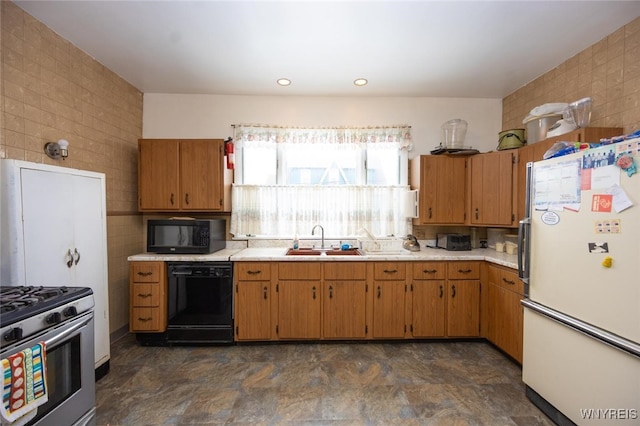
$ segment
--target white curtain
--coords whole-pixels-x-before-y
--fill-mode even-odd
[[[285,186],[233,185],[232,192],[231,234],[237,235],[262,235],[279,236],[308,235],[315,224],[321,224],[328,236],[346,237],[361,234],[364,227],[377,236],[405,235],[404,198],[408,188],[404,186],[385,187],[381,186],[303,186],[299,185]]]
[[[386,186],[362,185],[262,185],[234,184],[232,188],[232,209],[230,231],[235,236],[249,235],[290,237],[294,235],[308,235],[315,224],[322,225],[328,237],[354,237],[361,234],[362,228],[366,228],[376,236],[404,235],[406,231],[406,220],[404,210],[404,198],[409,187],[404,185]],[[371,147],[378,145],[387,147],[391,144],[396,144],[398,150],[409,150],[411,146],[410,126],[364,128],[310,129],[252,126],[237,126],[235,139],[239,146],[254,144],[261,146],[276,144],[342,144],[345,149],[354,145]]]

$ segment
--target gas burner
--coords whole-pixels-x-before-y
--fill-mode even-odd
[[[64,286],[58,287],[29,286],[20,286],[18,287],[4,287],[0,290],[0,294],[4,297],[6,296],[17,297],[28,295],[33,296],[37,296],[46,299],[60,295],[68,292],[68,288]]]
[[[0,307],[0,314],[5,314],[11,312],[12,312],[18,309],[18,307],[13,304],[7,303],[6,303],[3,301],[2,300]]]
[[[27,317],[53,308],[93,293],[90,288],[59,286],[61,287],[29,286],[0,286],[0,312],[2,312],[0,319],[0,326],[4,326],[13,322],[20,321]]]

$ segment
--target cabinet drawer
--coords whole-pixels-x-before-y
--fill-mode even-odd
[[[269,281],[271,278],[271,264],[264,262],[237,262],[235,265],[235,275],[238,281]]]
[[[489,282],[493,284],[506,289],[520,294],[524,294],[524,284],[519,278],[517,273],[513,271],[505,269],[500,268],[495,266],[489,266],[488,271],[489,277]]]
[[[450,262],[448,266],[448,270],[447,279],[480,279],[480,262]]]
[[[161,322],[161,314],[159,308],[134,307],[132,310],[130,330],[134,332],[141,331],[163,331],[165,330],[160,328]]]
[[[282,280],[317,280],[321,279],[321,268],[322,262],[281,262],[278,267],[278,278]]]
[[[330,262],[324,263],[324,280],[366,280],[366,264],[363,262]]]
[[[153,283],[160,282],[161,276],[161,269],[165,266],[164,262],[130,262],[130,270],[131,278],[132,282]]]
[[[446,275],[446,263],[442,262],[420,262],[418,263],[413,263],[412,268],[412,275],[413,279],[425,280],[436,279],[445,279]]]
[[[401,262],[378,262],[374,264],[374,280],[404,280],[406,275],[406,264]]]
[[[159,306],[160,297],[160,293],[158,284],[148,283],[134,283],[132,287],[131,298],[130,304],[135,307],[154,307]]]

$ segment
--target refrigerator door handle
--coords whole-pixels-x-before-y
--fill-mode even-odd
[[[634,342],[612,333],[579,320],[575,318],[535,302],[529,299],[522,299],[521,304],[530,310],[570,328],[582,333],[594,339],[602,342],[622,351],[626,352],[636,357],[640,358],[640,344]]]
[[[518,250],[517,255],[518,273],[519,277],[525,285],[525,295],[529,295],[528,289],[530,273],[530,262],[529,237],[530,221],[529,217],[519,221],[518,238]]]
[[[524,292],[527,297],[529,294],[530,263],[530,245],[531,209],[532,201],[531,197],[532,189],[533,162],[528,162],[526,169],[526,179],[525,218],[519,221],[518,238],[518,254],[517,258],[518,264],[518,272],[519,278],[524,282]]]

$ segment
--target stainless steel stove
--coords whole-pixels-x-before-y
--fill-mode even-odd
[[[44,343],[46,351],[46,371],[48,402],[38,407],[36,417],[29,421],[28,425],[66,424],[80,426],[95,424],[94,328],[94,306],[93,291],[87,287],[48,287],[20,286],[10,287],[0,286],[0,359],[4,359],[40,343]]]
[[[94,303],[91,289],[83,287],[39,287],[29,286],[7,287],[2,286],[0,290],[0,349],[12,343],[25,339],[34,334],[57,325],[78,315],[93,309]]]

